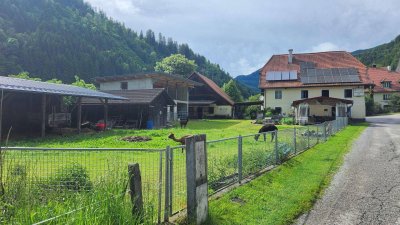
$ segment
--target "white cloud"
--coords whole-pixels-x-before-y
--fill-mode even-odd
[[[321,43],[317,45],[312,47],[312,52],[322,52],[329,51],[344,50],[342,49],[341,49],[336,45],[330,42],[325,42]]]
[[[399,31],[393,28],[398,27],[400,0],[337,0],[333,1],[305,0],[292,1],[288,0],[275,1],[255,0],[250,1],[244,0],[231,1],[227,0],[206,0],[198,1],[176,0],[85,0],[94,6],[104,11],[110,16],[136,31],[151,29],[175,40],[181,43],[188,43],[195,52],[202,54],[234,76],[244,73],[249,73],[255,68],[263,65],[272,54],[286,53],[288,48],[293,48],[295,53],[299,52],[341,50],[353,51],[359,49],[372,47],[390,41],[398,35]]]

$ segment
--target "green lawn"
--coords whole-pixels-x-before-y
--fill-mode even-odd
[[[252,124],[250,120],[194,120],[189,122],[186,129],[176,128],[153,130],[121,130],[115,129],[111,131],[77,135],[72,135],[65,137],[52,135],[42,139],[38,138],[36,139],[14,140],[10,141],[9,146],[49,147],[71,147],[80,148],[82,147],[93,148],[164,148],[168,145],[173,146],[180,145],[167,137],[172,131],[178,139],[181,135],[194,134],[206,134],[208,140],[213,140],[241,135],[257,133],[261,126],[257,124]],[[127,136],[148,136],[152,138],[152,140],[147,142],[140,142],[132,143],[120,140],[121,138]],[[291,127],[290,126],[282,126],[278,126],[282,129],[289,127]]]
[[[326,142],[318,145],[278,167],[272,171],[258,178],[243,186],[236,188],[218,199],[210,202],[210,218],[208,224],[225,224],[229,225],[240,224],[290,224],[301,214],[311,209],[314,201],[320,195],[322,190],[328,185],[331,180],[333,175],[341,165],[343,160],[343,156],[348,152],[351,147],[353,142],[369,124],[364,123],[352,126],[349,126],[332,137]]]

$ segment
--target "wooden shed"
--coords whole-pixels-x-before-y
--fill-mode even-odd
[[[127,101],[115,100],[108,101],[109,107],[109,116],[110,124],[112,123],[113,127],[120,128],[143,129],[141,128],[155,128],[166,127],[168,120],[168,110],[170,106],[175,106],[175,102],[168,94],[164,88],[156,88],[152,89],[130,90],[118,90],[104,91],[109,94],[121,96],[127,99]],[[83,118],[88,121],[95,122],[103,118],[101,112],[102,102],[97,99],[84,98],[82,103],[83,105]]]
[[[44,137],[47,129],[56,126],[60,123],[65,123],[70,126],[76,127],[79,133],[81,129],[81,101],[82,97],[91,98],[102,99],[103,103],[103,117],[107,117],[107,103],[109,99],[115,99],[124,100],[125,98],[106,93],[70,85],[50,83],[23,79],[0,76],[0,138],[10,131],[12,136],[20,135],[27,136],[40,136]],[[66,108],[64,102],[66,97],[70,97],[69,99],[72,103],[71,108]],[[71,112],[75,112],[75,115],[71,115]]]

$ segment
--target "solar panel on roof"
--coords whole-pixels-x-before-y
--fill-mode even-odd
[[[289,80],[290,78],[290,72],[289,71],[285,71],[283,72],[282,73],[282,80]]]
[[[295,70],[291,70],[293,71],[290,71],[289,79],[292,80],[297,80],[297,71]]]
[[[266,74],[266,80],[269,81],[284,81],[293,80],[297,80],[297,71],[295,70],[291,70],[293,71],[268,71]]]
[[[328,68],[326,69],[308,69],[303,72],[301,76],[301,82],[305,84],[322,83],[347,83],[360,82],[360,77],[359,77],[357,69],[353,68]]]

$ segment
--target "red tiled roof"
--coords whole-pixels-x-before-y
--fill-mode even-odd
[[[399,85],[400,79],[400,74],[399,72],[389,71],[385,68],[368,68],[368,74],[371,80],[374,84],[375,85],[374,90],[375,94],[376,93],[397,92],[400,91],[400,83]],[[383,88],[383,86],[381,82],[383,82],[384,81],[390,81],[391,83],[391,88]]]
[[[298,87],[323,86],[331,86],[354,85],[365,85],[371,83],[367,73],[367,67],[349,53],[344,51],[333,51],[331,52],[305,53],[299,54],[293,54],[293,61],[290,65],[288,62],[288,54],[277,55],[273,55],[260,71],[259,82],[259,87],[264,89],[273,88]],[[359,83],[341,83],[319,84],[304,84],[300,82],[300,62],[314,62],[316,68],[357,68],[361,82]],[[294,81],[273,81],[271,82],[266,80],[266,73],[269,71],[289,71],[295,69],[298,73],[298,80]]]
[[[225,100],[231,105],[234,105],[234,101],[220,88],[217,84],[210,79],[205,76],[200,74],[201,73],[195,72],[187,79],[191,79],[194,76],[196,76],[200,78],[204,83],[205,84],[210,87],[213,91]]]

